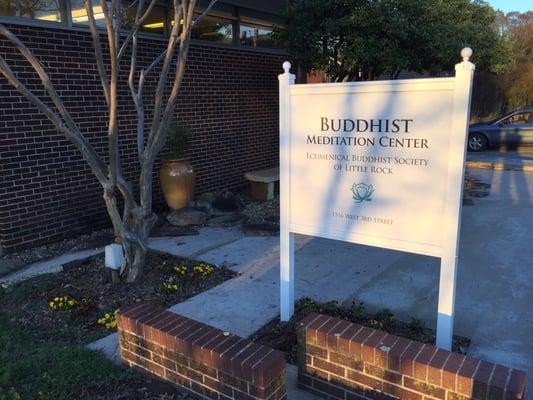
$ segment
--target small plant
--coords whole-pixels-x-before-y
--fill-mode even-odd
[[[308,297],[305,297],[297,301],[296,308],[299,310],[305,315],[309,314],[313,312],[318,312],[320,308],[320,307],[316,301]]]
[[[410,322],[406,326],[415,334],[421,334],[424,332],[425,328],[425,323],[421,320],[416,318],[412,318]]]
[[[194,273],[204,277],[208,277],[209,276],[214,272],[214,268],[211,266],[207,264],[203,263],[198,263],[193,269]]]
[[[181,277],[185,277],[189,274],[189,270],[187,266],[185,265],[181,265],[174,267],[173,270],[177,275]]]
[[[169,277],[166,282],[163,282],[163,287],[164,291],[168,294],[172,294],[177,292],[179,289],[179,287],[176,281],[176,278],[174,277]]]
[[[392,329],[396,325],[396,321],[394,315],[390,310],[385,308],[378,311],[370,321],[371,326],[375,328],[389,330],[387,329]]]
[[[363,302],[353,302],[351,307],[350,310],[351,314],[351,318],[355,319],[356,320],[361,320],[366,319],[367,315],[364,304]]]
[[[161,264],[161,268],[165,270],[167,270],[168,269],[170,264],[168,260],[164,260]]]
[[[118,307],[114,312],[108,312],[106,313],[97,321],[100,326],[104,326],[106,329],[111,330],[115,330],[117,327],[117,321],[116,319],[119,312],[119,311]]]
[[[49,308],[53,310],[71,310],[76,308],[79,304],[79,302],[73,298],[67,295],[63,295],[65,296],[61,296],[55,297],[51,300],[48,303]]]
[[[337,301],[333,300],[334,301],[329,301],[322,304],[320,308],[320,312],[326,314],[333,316],[338,310],[339,308],[339,304]]]
[[[176,122],[173,122],[168,129],[167,140],[169,152],[162,156],[167,160],[173,160],[182,159],[184,156],[184,152],[187,146],[189,133],[186,127]]]

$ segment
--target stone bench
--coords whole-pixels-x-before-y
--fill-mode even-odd
[[[269,200],[274,199],[275,183],[279,181],[279,166],[274,168],[266,169],[249,172],[245,174],[245,179],[251,182],[251,193],[253,199],[260,200]]]
[[[122,309],[117,319],[120,352],[122,362],[131,368],[166,381],[174,385],[194,398],[224,400],[286,400],[285,373],[285,358],[281,352],[166,310],[162,308],[146,304],[139,304]]]

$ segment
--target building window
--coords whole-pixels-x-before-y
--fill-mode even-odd
[[[158,6],[154,6],[150,13],[144,21],[142,26],[140,27],[140,31],[147,33],[161,35],[166,35],[167,29],[166,23],[167,17],[167,13],[165,8]],[[134,23],[137,10],[137,6],[132,6],[128,11],[126,17],[126,21],[124,21],[124,29],[127,30],[131,29]]]
[[[276,48],[276,43],[273,37],[273,30],[267,27],[257,26],[245,23],[240,23],[240,44],[243,46],[247,46],[265,48]]]
[[[83,0],[71,0],[71,16],[73,24],[84,25],[88,25],[88,18],[86,10],[84,5]],[[91,3],[96,25],[101,28],[105,28],[105,18],[99,0],[92,0]],[[107,2],[108,7],[111,5]]]
[[[64,20],[63,15],[64,13],[59,0],[0,0],[0,16],[19,17],[47,21],[60,22]]]
[[[166,24],[166,10],[162,7],[155,6],[140,29],[143,32],[162,35],[165,34]],[[88,18],[85,7],[82,0],[71,0],[71,16],[73,24],[84,25],[88,25]],[[126,11],[122,22],[124,31],[131,28],[135,19],[137,9],[135,5],[128,7],[131,3],[125,1],[124,8]],[[92,0],[91,5],[92,3],[93,12],[97,26],[101,28],[105,28],[105,18],[99,0]],[[112,5],[108,2],[107,4],[108,8]]]
[[[231,20],[209,16],[205,16],[194,28],[190,36],[194,39],[203,40],[227,44],[232,44],[234,34],[233,23]]]

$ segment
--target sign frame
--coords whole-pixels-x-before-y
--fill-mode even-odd
[[[279,75],[280,155],[280,316],[282,321],[288,321],[294,313],[294,246],[296,233],[320,237],[338,239],[315,229],[308,229],[290,224],[291,189],[290,184],[291,160],[291,95],[315,91],[319,91],[323,93],[348,92],[352,91],[358,93],[375,90],[376,85],[381,86],[381,91],[393,93],[403,86],[416,90],[443,85],[453,92],[450,135],[448,150],[447,171],[442,232],[442,245],[438,248],[434,246],[403,246],[396,241],[378,243],[355,234],[344,240],[348,242],[433,256],[441,258],[440,269],[436,346],[451,351],[453,336],[454,310],[462,203],[467,140],[473,77],[475,65],[469,61],[473,51],[469,48],[464,48],[461,52],[463,61],[455,65],[456,77],[446,78],[433,78],[387,81],[295,85],[295,76],[290,73],[291,64],[287,61],[283,63],[284,73]]]

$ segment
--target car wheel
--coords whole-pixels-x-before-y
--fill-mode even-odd
[[[477,152],[485,150],[487,147],[487,141],[486,137],[482,134],[478,133],[473,133],[469,135],[468,142],[468,150],[470,151]]]

